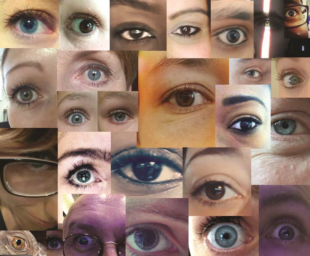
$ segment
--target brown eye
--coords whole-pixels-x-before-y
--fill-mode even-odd
[[[12,243],[14,248],[18,250],[22,250],[26,247],[26,243],[25,239],[24,239],[20,237],[14,237]]]

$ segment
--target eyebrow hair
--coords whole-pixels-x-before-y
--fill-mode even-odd
[[[80,156],[88,158],[95,160],[103,160],[107,162],[110,162],[111,158],[111,152],[107,150],[103,150],[98,148],[76,148],[78,149],[69,150],[62,154],[58,160],[58,162],[59,162],[67,158]]]
[[[150,4],[150,3],[138,0],[111,0],[110,5],[112,7],[118,5],[122,5],[132,7],[132,8],[148,12],[158,12],[162,9],[160,5],[161,4]]]
[[[263,12],[259,11],[260,12],[254,12],[254,20],[268,18],[273,17],[271,18],[280,19],[278,20],[283,21],[284,19],[285,18],[281,16],[277,13],[275,11],[271,11],[267,14]]]
[[[211,21],[221,21],[224,19],[230,19],[243,20],[245,21],[253,19],[253,13],[246,11],[240,10],[240,8],[238,7],[230,7],[229,9],[227,8],[220,8],[212,9],[211,12]]]
[[[201,8],[191,8],[193,9],[188,9],[179,11],[169,16],[169,19],[172,20],[173,20],[183,15],[195,13],[200,13],[209,17],[209,12]]]
[[[254,101],[257,102],[266,108],[266,106],[262,100],[254,96],[238,95],[229,97],[223,99],[222,104],[225,106],[230,106],[234,105],[239,104],[250,101]]]
[[[67,95],[63,98],[61,100],[58,104],[58,106],[64,101],[68,100],[71,101],[85,99],[89,99],[92,94],[91,94],[88,92],[80,92],[78,93],[72,93]]]
[[[100,103],[105,100],[121,99],[125,100],[136,101],[138,100],[138,92],[99,92],[99,103]]]
[[[259,61],[268,62],[266,61],[270,62],[272,60],[268,59],[237,59],[237,62],[242,63],[247,63],[253,61]]]
[[[6,74],[5,76],[6,78],[9,74],[18,69],[26,67],[30,67],[36,69],[41,72],[44,72],[44,68],[43,67],[39,62],[32,61],[28,61],[26,62],[20,63],[11,68]]]
[[[184,168],[184,170],[186,169],[193,160],[199,157],[217,155],[225,155],[230,156],[235,155],[240,156],[241,154],[241,152],[236,148],[206,148],[194,153],[188,161]]]

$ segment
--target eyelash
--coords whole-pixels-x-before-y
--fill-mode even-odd
[[[109,117],[111,122],[118,125],[123,124],[129,121],[130,120],[120,121],[113,120],[113,116],[116,114],[121,113],[125,114],[127,117],[128,118],[133,119],[133,115],[129,112],[127,110],[121,109],[117,109],[112,111],[108,114],[108,118]]]
[[[90,118],[90,117],[84,110],[80,109],[71,109],[67,111],[66,111],[63,116],[63,117],[68,124],[72,126],[76,126],[83,125],[86,121],[80,124],[73,124],[68,121],[68,119],[70,115],[78,113],[79,114],[83,115],[86,118],[87,122]]]
[[[117,28],[114,34],[114,37],[116,37],[121,40],[123,40],[128,43],[140,43],[149,39],[156,39],[156,36],[154,36],[154,33],[150,32],[150,29],[142,26],[140,25],[132,25],[131,27],[127,27],[119,29],[119,31]],[[144,33],[148,33],[152,36],[148,37],[146,37],[141,39],[137,39],[131,40],[125,38],[121,35],[123,34],[127,31],[128,32],[134,30],[138,30]]]
[[[227,128],[227,129],[231,129],[234,132],[238,134],[243,135],[251,134],[255,132],[259,126],[263,124],[261,120],[258,118],[254,116],[250,115],[247,115],[239,117],[231,122]],[[232,127],[238,123],[243,121],[252,122],[254,122],[256,126],[253,128],[249,128],[249,130],[247,131],[242,131],[242,129],[240,126],[241,129],[233,128]]]
[[[214,33],[215,34],[211,37],[216,37],[215,39],[218,44],[224,49],[238,48],[240,47],[248,41],[247,34],[248,33],[244,31],[247,30],[243,28],[238,26],[234,26],[236,27],[231,27],[223,29],[218,32]],[[245,38],[245,40],[241,42],[240,43],[235,45],[231,45],[226,43],[221,40],[220,41],[219,35],[220,35],[225,32],[231,30],[240,30]]]
[[[189,38],[196,35],[197,34],[202,30],[198,27],[191,26],[187,25],[183,26],[180,26],[172,32],[170,33],[172,34],[180,37]],[[182,31],[181,34],[177,33],[173,33],[179,30],[181,31],[182,30],[180,29],[185,27],[189,27],[191,29],[193,28],[195,31],[190,34],[186,35],[188,34],[182,34]]]
[[[22,83],[20,84],[19,84],[10,89],[9,93],[8,91],[8,96],[9,100],[14,102],[20,107],[30,107],[31,105],[36,103],[42,96],[38,93],[39,89],[38,87],[32,84]],[[20,91],[21,92],[23,90],[29,90],[34,91],[37,95],[38,98],[35,100],[31,102],[27,102],[23,103],[19,102],[16,98],[16,97]]]
[[[58,250],[62,248],[63,246],[63,242],[62,238],[54,234],[50,234],[52,235],[48,235],[47,238],[47,244],[46,242],[47,246],[47,249],[50,250]],[[49,242],[52,240],[56,240],[61,244],[61,248],[57,249],[54,249],[48,248]]]

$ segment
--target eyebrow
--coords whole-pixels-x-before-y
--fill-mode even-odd
[[[82,92],[80,93],[74,93],[66,95],[65,97],[61,99],[61,100],[58,104],[58,106],[64,101],[70,100],[68,101],[81,100],[90,99],[92,94],[91,94],[88,92]]]
[[[194,8],[190,9],[182,10],[171,15],[169,17],[170,20],[173,20],[183,15],[195,13],[200,13],[209,17],[209,12],[201,8]]]
[[[268,59],[239,59],[236,61],[240,63],[244,63],[253,62],[251,61],[256,62],[258,61],[259,63],[260,61],[265,62],[269,62],[272,60]]]
[[[274,11],[270,11],[272,12],[268,12],[270,13],[268,14],[261,12],[254,12],[254,20],[260,19],[269,18],[271,17],[275,19],[279,19],[280,21],[284,20],[284,18]]]
[[[266,108],[266,106],[262,100],[254,96],[238,95],[236,96],[228,97],[223,99],[222,104],[225,106],[230,106],[243,103],[245,102],[252,101],[258,102],[260,104],[265,108]]]
[[[160,12],[161,8],[162,9],[160,4],[151,4],[147,2],[136,0],[111,0],[110,5],[111,7],[119,5],[122,5],[132,7],[132,8],[148,12]]]
[[[106,100],[110,100],[121,99],[129,101],[132,101],[137,102],[138,98],[138,92],[103,92],[99,92],[99,96],[100,100],[99,103],[101,103]]]
[[[304,197],[298,194],[294,193],[277,193],[279,194],[274,194],[265,198],[260,198],[260,208],[265,209],[265,208],[274,207],[284,204],[286,204],[297,203],[305,206],[306,207],[310,209],[310,201],[308,200]]]
[[[193,154],[194,155],[190,158],[185,166],[184,170],[187,169],[187,168],[192,161],[197,158],[207,156],[219,155],[234,156],[241,156],[241,152],[237,149],[233,148],[205,148]]]
[[[95,160],[103,160],[107,162],[110,162],[111,158],[111,152],[107,150],[103,150],[98,148],[76,148],[78,149],[69,150],[62,154],[58,160],[58,162],[71,157],[80,157],[78,156],[89,158]]]
[[[11,68],[6,74],[5,77],[6,77],[11,73],[16,70],[27,67],[30,67],[36,69],[41,72],[44,72],[44,69],[42,65],[38,62],[33,61],[30,61],[26,62],[20,63]]]
[[[220,8],[212,9],[211,12],[211,20],[214,21],[220,21],[224,19],[230,19],[243,20],[245,21],[253,19],[253,13],[251,12],[240,10],[240,8],[238,7],[230,7],[229,9],[227,8]]]

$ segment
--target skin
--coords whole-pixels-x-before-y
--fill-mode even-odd
[[[126,220],[125,197],[122,195],[102,195],[83,195],[77,199],[70,209],[70,210],[64,222],[64,237],[66,238],[69,234],[86,233],[96,236],[102,243],[110,242],[123,243],[126,237]],[[105,244],[103,250],[102,256],[117,256],[116,248],[114,244]]]
[[[254,39],[255,53],[255,58],[261,58],[261,52],[262,42],[265,24],[266,20],[270,20],[270,26],[271,32],[269,58],[277,57],[281,57],[285,56],[285,52],[289,41],[289,39],[284,38],[284,28],[283,24],[284,14],[283,16],[284,10],[284,1],[270,1],[270,14],[268,15],[269,19],[266,18],[263,12],[263,0],[254,0],[254,6],[255,14],[254,19],[255,35]]]
[[[11,49],[8,53],[3,66],[3,73],[5,90],[9,96],[13,94],[13,90],[20,87],[20,85],[26,85],[31,84],[33,88],[28,88],[33,92],[32,102],[29,106],[22,101],[19,105],[16,96],[10,99],[8,115],[9,123],[12,128],[50,128],[57,127],[56,107],[57,103],[56,60],[56,50],[50,49]],[[37,93],[37,97],[33,96]],[[33,65],[28,65],[30,63]],[[21,91],[16,92],[20,93]]]
[[[306,13],[303,17],[303,24],[292,24],[288,19],[287,23],[288,23],[286,27],[286,21],[284,18],[285,33],[285,37],[290,38],[308,38],[308,33],[307,20],[307,16]],[[288,1],[287,4],[285,0],[284,3],[284,8],[288,8],[289,9],[285,9],[288,11],[291,6],[301,5],[303,4],[301,0],[295,0],[291,1]],[[296,7],[294,7],[294,10],[297,8],[297,10],[302,11],[303,9]],[[293,28],[290,28],[290,26],[294,26]],[[296,25],[301,25],[297,27],[296,26],[295,28]]]
[[[85,52],[73,51],[58,51],[57,65],[58,79],[57,84],[58,90],[93,91],[125,91],[127,90],[125,74],[120,60],[114,52],[94,51]],[[99,70],[101,73],[101,77],[97,80],[91,80],[88,76],[88,71],[92,69]],[[109,74],[108,70],[113,74]],[[93,65],[97,65],[94,68]]]
[[[204,216],[207,214],[211,216],[221,215],[230,216],[246,216],[251,215],[251,173],[250,150],[245,148],[241,149],[236,149],[233,154],[224,154],[226,153],[218,154],[211,151],[206,154],[199,156],[191,161],[189,161],[194,155],[203,150],[202,148],[187,148],[184,176],[184,197],[189,198],[189,215],[194,216]],[[209,195],[204,193],[204,189],[209,185],[205,185],[197,194],[196,192],[204,183],[210,181],[222,181],[231,186],[232,187],[225,186],[225,192],[223,199],[213,200],[207,197]]]
[[[308,172],[310,165],[309,157],[310,151],[310,141],[309,130],[310,120],[309,116],[310,114],[309,110],[310,104],[309,99],[272,99],[271,112],[271,124],[272,128],[271,135],[271,147],[268,149],[252,150],[252,184],[271,185],[303,185],[310,184],[310,180]],[[277,120],[290,119],[297,121],[297,126],[295,132],[290,135],[281,135],[275,132],[273,125]]]
[[[305,58],[279,58],[276,62],[276,70],[277,78],[276,85],[278,88],[278,97],[285,98],[291,98],[289,97],[295,98],[310,97],[310,71],[306,68],[309,63],[309,59]],[[291,77],[297,75],[301,80],[301,82],[297,84],[292,87],[287,87],[292,85],[287,81]],[[285,71],[293,72],[293,74],[286,73]],[[286,75],[282,76],[281,75],[283,71]]]
[[[168,58],[211,58],[210,38],[209,19],[207,14],[208,8],[207,1],[203,0],[198,0],[190,1],[182,0],[178,1],[168,0],[167,3],[167,54]],[[196,34],[189,37],[183,37],[176,34],[182,32],[177,30],[182,26],[189,26],[201,29],[201,31]],[[200,11],[183,14],[175,18],[175,14],[186,11],[191,9],[198,10]]]
[[[271,61],[268,59],[230,59],[230,85],[235,84],[239,85],[244,84],[271,84]]]
[[[151,228],[149,229],[155,230],[164,235],[160,237],[159,243],[163,245],[166,240],[169,244],[166,246],[161,246],[161,250],[157,247],[153,248],[152,251],[154,255],[156,251],[159,253],[155,255],[172,256],[179,255],[183,256],[188,255],[188,201],[185,199],[127,199],[126,209],[127,213],[127,221],[126,225],[127,231],[134,231],[135,228],[142,227],[146,229]],[[129,242],[129,236],[127,236],[126,256],[131,256],[143,253],[143,251],[133,249],[134,244]],[[169,251],[169,250],[173,245],[174,249]]]
[[[139,57],[139,137],[138,146],[143,147],[174,147],[179,148],[188,146],[193,147],[211,147],[215,145],[215,84],[228,84],[228,61],[225,59],[211,60],[201,60],[197,63],[190,60],[193,63],[189,65],[183,64],[179,64],[174,59],[172,64],[162,65],[158,68],[154,69],[159,63],[165,62],[165,53],[142,52]],[[174,89],[181,90],[189,87],[189,92],[196,92],[195,100],[190,107],[182,107],[175,102],[175,95],[170,91]],[[163,97],[167,99],[163,103]]]
[[[98,131],[97,116],[97,92],[58,92],[58,127],[60,131]],[[74,113],[79,113],[81,119],[83,115],[82,123],[74,124],[71,118]]]
[[[52,231],[48,231],[46,232],[47,242],[47,255],[50,256],[63,256],[63,244],[62,240],[63,238],[63,234],[62,230],[56,230]],[[55,240],[59,242],[57,248],[58,249],[53,249],[50,247],[50,243],[53,243],[54,245]]]
[[[310,251],[309,238],[309,233],[310,227],[308,219],[310,212],[310,202],[309,198],[310,192],[309,186],[260,186],[260,242],[259,246],[260,250],[260,255],[264,255],[268,256],[275,255],[291,256],[296,255],[305,255]],[[281,238],[279,231],[286,226],[292,227],[295,233],[289,241]],[[267,204],[267,201],[273,199],[272,204]]]
[[[111,140],[110,133],[84,132],[73,132],[69,133],[63,133],[59,139],[58,157],[59,161],[58,168],[59,172],[58,179],[58,185],[60,193],[83,194],[96,194],[101,193],[110,194],[111,184],[110,161],[104,161],[106,160],[78,154],[64,158],[62,157],[66,152],[75,151],[82,149],[87,149],[100,150],[104,152],[110,152],[111,148]],[[81,161],[84,164],[92,165],[96,171],[92,172],[93,177],[97,180],[82,184],[74,180],[73,182],[81,187],[76,187],[70,183],[66,178],[69,171],[74,170],[74,165],[80,166]],[[68,178],[72,180],[74,176],[72,175]]]
[[[253,3],[251,2],[237,1],[233,3],[230,1],[220,1],[218,2],[212,2],[211,9],[211,50],[212,48],[211,57],[214,58],[253,58],[254,52],[253,43],[254,45],[253,8]],[[227,41],[225,34],[222,34],[225,30],[226,31],[231,28],[238,29],[243,32],[239,32],[240,38],[237,44],[232,44]],[[235,12],[234,10],[247,13],[248,16],[246,20],[235,18],[229,18],[231,12]],[[224,38],[220,38],[221,33]],[[226,41],[222,41],[225,39]]]
[[[217,98],[216,107],[216,124],[217,130],[216,145],[219,147],[244,147],[261,148],[268,147],[270,142],[270,90],[268,86],[260,85],[252,85],[242,86],[235,85],[231,86],[224,85],[220,86],[217,86],[216,91]],[[242,118],[246,118],[247,117],[255,117],[259,119],[262,124],[258,126],[248,133],[243,133],[239,130],[232,127],[238,124],[235,123]],[[224,106],[223,102],[225,99],[239,95],[256,97],[264,103],[265,107],[256,101],[251,100],[228,106]]]
[[[109,50],[110,46],[109,43],[109,30],[110,26],[109,21],[109,1],[105,1],[87,0],[76,1],[62,0],[60,3],[60,22],[61,26],[60,33],[60,50]],[[82,33],[78,30],[79,26],[78,19],[84,19],[92,21],[95,27],[94,30],[89,33]],[[82,16],[72,16],[76,14],[82,14]]]
[[[58,26],[59,28],[58,19],[58,8],[59,10],[58,0],[46,0],[40,1],[26,0],[21,2],[17,0],[5,0],[0,2],[0,15],[1,19],[0,24],[0,33],[2,39],[0,43],[0,48],[58,48],[58,41],[59,35]],[[20,19],[12,26],[7,26],[6,19],[10,18],[19,11],[26,11],[29,10],[38,10],[42,11],[39,16],[35,13],[35,18],[40,22],[37,30],[34,34],[25,33],[20,29],[19,25]],[[43,17],[49,17],[48,22],[44,22],[40,19],[43,12],[46,13]],[[21,16],[23,18],[32,17],[26,14],[27,15]]]
[[[163,164],[162,170],[160,176],[156,179],[149,182],[166,182],[166,184],[145,184],[145,182],[140,180],[134,176],[131,164],[132,160],[129,164],[123,164],[122,171],[136,181],[140,182],[140,184],[135,183],[126,178],[121,177],[117,172],[113,172],[113,164],[122,157],[129,155],[134,156],[138,155],[142,162],[143,157],[143,153],[145,154],[150,151],[147,149],[139,150],[136,146],[136,133],[117,133],[112,133],[112,175],[111,173],[112,181],[112,194],[123,194],[134,197],[163,198],[178,198],[182,197],[182,174],[176,169],[167,165]],[[174,165],[182,166],[182,151],[179,149],[171,149],[168,151],[165,149],[151,149],[151,153],[156,151],[158,155],[165,154],[165,159],[170,159]]]
[[[158,50],[162,51],[166,50],[166,0],[151,0],[137,1],[145,3],[150,6],[155,7],[150,10],[143,10],[143,8],[137,8],[130,4],[130,1],[124,1],[120,4],[116,1],[112,0],[110,12],[111,18],[111,50],[143,50],[154,51]],[[138,40],[127,40],[121,37],[121,35],[126,29],[133,30],[138,27],[139,29],[151,34],[151,38],[146,37],[146,38]],[[134,24],[128,26],[128,24],[132,23]],[[122,13],[122,15],[118,14]]]
[[[124,131],[133,132],[138,132],[138,92],[99,92],[98,99],[98,123],[100,131],[105,131],[120,132]],[[118,121],[116,118],[115,113],[126,113],[125,116],[124,121]],[[123,110],[127,112],[113,112],[114,111]]]
[[[225,255],[234,256],[238,255],[243,256],[258,256],[259,254],[258,246],[259,240],[259,212],[258,199],[256,194],[252,199],[252,216],[247,217],[243,217],[242,225],[243,229],[246,233],[245,237],[246,241],[242,244],[232,249],[218,249],[213,246],[212,245],[207,238],[209,231],[202,233],[201,226],[207,223],[206,216],[198,217],[189,216],[189,249],[192,256],[204,255],[209,256],[221,255],[221,254]]]

